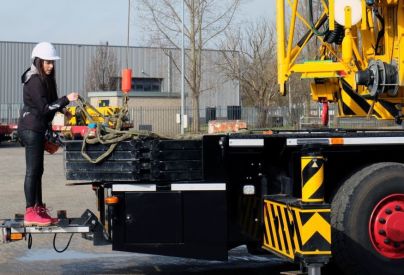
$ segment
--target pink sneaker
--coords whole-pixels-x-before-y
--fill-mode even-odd
[[[34,207],[30,207],[26,209],[26,212],[24,218],[24,225],[27,226],[34,226],[32,225],[41,226],[49,226],[51,223],[51,219],[46,218],[38,214],[38,213]]]
[[[58,218],[53,218],[49,215],[50,211],[47,207],[46,209],[46,204],[42,204],[44,205],[36,205],[35,208],[38,214],[39,215],[44,218],[49,219],[51,220],[51,224],[56,224],[60,221],[59,220]]]

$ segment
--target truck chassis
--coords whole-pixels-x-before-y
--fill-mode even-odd
[[[371,274],[400,274],[404,267],[404,183],[404,132],[391,130],[370,130],[327,130],[282,132],[215,135],[208,135],[196,140],[169,140],[154,138],[140,138],[120,143],[109,159],[99,164],[88,163],[80,155],[81,141],[68,141],[65,152],[66,179],[90,181],[97,193],[101,221],[106,227],[115,250],[131,251],[196,258],[226,260],[228,249],[245,244],[251,253],[267,251],[293,262],[302,263],[307,267],[310,274],[314,274],[333,257],[333,261],[346,273]],[[96,156],[107,148],[103,144],[87,146],[89,155]],[[113,203],[105,203],[105,199],[115,198]]]

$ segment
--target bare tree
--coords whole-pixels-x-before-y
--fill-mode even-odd
[[[275,99],[279,97],[277,81],[276,40],[275,42],[275,27],[266,20],[262,19],[254,23],[248,23],[244,29],[236,31],[227,32],[227,38],[222,44],[222,53],[223,57],[218,64],[229,79],[236,80],[240,82],[241,91],[246,102],[256,107],[259,111],[258,127],[262,127],[266,125],[269,108],[268,107],[276,103]]]
[[[88,73],[86,79],[86,91],[112,91],[117,90],[118,78],[117,80],[118,72],[118,63],[116,55],[113,50],[109,47],[108,42],[105,45],[101,44],[97,46],[95,54],[92,58],[91,62],[89,66]]]
[[[222,34],[231,23],[241,0],[184,0],[186,12],[185,34],[186,38],[186,64],[185,81],[189,87],[192,101],[192,122],[195,130],[199,132],[200,128],[199,123],[199,97],[202,91],[201,87],[203,55],[203,50],[219,36]],[[144,23],[144,25],[152,34],[152,40],[150,44],[164,48],[169,48],[180,49],[181,34],[182,26],[181,0],[141,0],[144,21],[153,23],[151,24]],[[172,60],[175,67],[181,72],[180,60]],[[166,54],[169,55],[169,50],[165,50]]]

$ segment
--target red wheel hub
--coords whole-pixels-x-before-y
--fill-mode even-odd
[[[369,234],[371,242],[378,253],[385,257],[393,259],[404,259],[404,194],[393,194],[382,199],[373,210],[369,223]]]

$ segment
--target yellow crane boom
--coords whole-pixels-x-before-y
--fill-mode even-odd
[[[285,84],[293,73],[298,73],[303,78],[312,79],[311,88],[312,99],[321,102],[337,102],[339,117],[358,116],[371,116],[384,120],[395,120],[401,123],[404,99],[404,39],[404,1],[398,0],[304,0],[277,0],[278,81],[281,94],[285,95]],[[312,39],[317,39],[318,51],[315,60],[304,60],[303,55],[304,50]],[[306,32],[302,37],[296,38],[296,30],[299,23],[306,28]],[[315,20],[313,15],[314,5],[318,14]],[[305,9],[307,14],[301,13]]]

